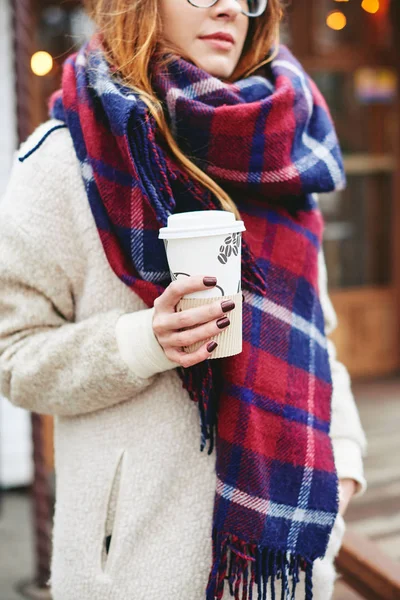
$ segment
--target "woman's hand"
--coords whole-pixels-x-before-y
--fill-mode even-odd
[[[225,313],[231,311],[236,306],[232,300],[218,301],[202,306],[177,312],[175,307],[184,295],[214,287],[217,283],[216,277],[190,276],[173,281],[159,297],[154,302],[153,330],[158,341],[169,359],[186,368],[206,360],[217,346],[216,342],[212,341],[203,344],[197,351],[190,353],[183,352],[182,348],[197,342],[204,341],[220,333],[231,323]]]
[[[344,515],[347,509],[349,503],[351,499],[355,493],[357,488],[357,484],[355,480],[346,478],[347,479],[339,479],[339,513],[342,517]]]

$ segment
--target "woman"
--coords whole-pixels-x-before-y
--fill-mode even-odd
[[[55,600],[151,599],[300,598],[329,600],[335,576],[333,562],[344,531],[343,513],[352,495],[365,489],[361,459],[365,443],[345,368],[336,361],[333,345],[324,338],[335,326],[335,316],[328,298],[321,244],[322,223],[315,194],[342,187],[343,171],[337,141],[322,97],[287,50],[276,45],[281,8],[277,0],[93,0],[88,7],[100,33],[65,65],[62,88],[51,101],[52,120],[42,125],[20,149],[0,212],[0,340],[1,392],[18,406],[55,416],[55,455],[57,480],[51,589]],[[217,285],[213,272],[170,282],[164,249],[157,236],[172,212],[219,209],[232,211],[247,225],[243,240],[243,353],[226,359],[207,361],[216,346],[208,340],[229,326],[229,313],[242,307],[228,300],[175,313],[176,304],[185,294]],[[188,354],[181,348],[203,340],[200,350]],[[199,408],[201,425],[203,454],[198,449]]]

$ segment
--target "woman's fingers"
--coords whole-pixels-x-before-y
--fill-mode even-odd
[[[181,299],[185,295],[216,286],[217,280],[215,277],[205,277],[200,275],[198,276],[182,277],[172,282],[161,295],[155,300],[154,305],[157,310],[171,312],[175,312],[175,307]]]
[[[152,324],[155,336],[169,359],[184,367],[189,367],[206,360],[219,344],[210,339],[221,333],[231,322],[226,314],[235,308],[235,303],[230,300],[220,300],[190,309],[175,312],[176,306],[183,297],[191,293],[213,287],[218,283],[215,277],[192,276],[173,281],[157,299],[154,303],[154,312]],[[200,342],[204,342],[195,352],[187,353],[182,348]]]
[[[224,329],[230,325],[230,319],[225,315],[216,320],[213,320],[208,323],[194,327],[194,328],[183,331],[173,332],[169,332],[159,336],[159,340],[162,345],[169,347],[182,347],[191,345],[198,342],[204,341],[221,333],[223,329]]]
[[[187,353],[183,351],[176,348],[166,347],[164,351],[167,357],[172,361],[177,363],[183,367],[187,368],[199,363],[209,358],[211,353],[216,349],[218,345],[217,342],[211,341],[203,345],[196,351],[191,353]]]
[[[222,301],[218,300],[214,302],[198,307],[185,310],[171,314],[167,313],[156,315],[153,322],[153,328],[161,339],[167,333],[190,328],[214,321],[228,313],[235,308],[235,303],[231,300]]]

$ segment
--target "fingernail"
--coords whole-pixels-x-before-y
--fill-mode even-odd
[[[226,317],[219,318],[216,322],[218,328],[222,329],[226,327],[230,324],[230,320]]]
[[[211,353],[212,352],[213,352],[218,345],[215,341],[212,341],[207,344],[207,351]]]
[[[214,277],[204,277],[203,280],[203,284],[207,287],[211,287],[216,285],[217,283],[217,279]]]
[[[226,300],[221,303],[221,308],[224,313],[225,313],[234,309],[235,308],[235,304],[234,301],[230,300]]]

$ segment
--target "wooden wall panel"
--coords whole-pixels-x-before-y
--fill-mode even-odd
[[[332,336],[337,348],[339,360],[344,363],[353,377],[364,377],[388,374],[398,369],[400,352],[399,344],[398,305],[396,294],[394,289],[366,288],[340,291],[332,291],[330,295],[338,317],[339,326]]]

